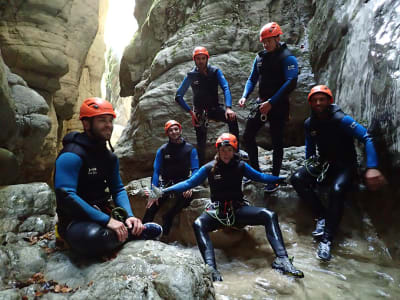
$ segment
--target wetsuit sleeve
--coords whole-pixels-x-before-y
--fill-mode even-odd
[[[159,178],[160,172],[162,165],[162,153],[161,149],[158,149],[155,160],[153,166],[152,185],[159,187]]]
[[[201,184],[207,178],[208,174],[208,170],[207,165],[202,166],[197,172],[188,179],[171,186],[163,190],[165,193],[174,192],[184,192]]]
[[[124,208],[128,214],[128,217],[132,217],[134,216],[132,210],[127,192],[126,191],[122,182],[119,172],[119,162],[118,158],[116,158],[114,164],[110,180],[109,188],[113,199],[116,205],[116,206]]]
[[[298,65],[297,60],[295,56],[287,56],[282,62],[282,66],[284,69],[284,73],[285,81],[283,85],[281,87],[270,99],[270,103],[272,106],[277,103],[282,99],[282,96],[286,95],[293,91],[296,88],[298,76]]]
[[[364,144],[366,153],[366,164],[367,168],[378,168],[378,159],[376,151],[371,137],[368,133],[365,127],[356,122],[352,117],[346,115],[341,121],[340,126],[344,129],[346,133],[356,138]]]
[[[188,77],[190,76],[186,76],[181,84],[178,89],[175,98],[175,100],[184,110],[188,112],[191,110],[190,108],[183,98],[187,90],[191,84],[191,79]]]
[[[190,161],[191,159],[191,171],[192,177],[199,169],[199,164],[198,153],[196,149],[197,148],[193,148],[191,152]]]
[[[224,93],[225,105],[227,107],[232,107],[232,99],[229,87],[229,85],[221,70],[217,69],[217,73],[216,71],[218,81]]]
[[[242,97],[247,99],[248,97],[252,92],[257,84],[259,76],[259,74],[257,66],[257,60],[255,59],[254,61],[252,70],[248,79],[246,83],[244,91]]]
[[[76,154],[67,152],[60,155],[56,161],[56,169],[54,181],[54,185],[55,189],[63,189],[67,192],[69,196],[62,199],[62,201],[73,201],[76,203],[65,203],[66,206],[79,207],[85,215],[87,215],[89,219],[105,226],[108,222],[110,218],[108,215],[96,209],[77,195],[77,189],[79,174],[82,164],[82,159]]]
[[[274,183],[281,180],[282,179],[278,176],[275,176],[259,172],[250,166],[249,164],[245,163],[244,174],[246,177],[254,181],[265,183]]]

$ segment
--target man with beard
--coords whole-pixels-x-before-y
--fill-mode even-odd
[[[174,120],[170,120],[165,123],[164,130],[169,139],[168,143],[164,144],[158,149],[154,163],[154,169],[152,179],[152,186],[157,187],[167,187],[187,179],[197,171],[199,167],[198,156],[196,149],[189,143],[184,140],[182,136],[182,127],[180,123]],[[192,199],[192,191],[191,189],[181,193],[174,193],[170,195],[166,195],[158,199],[153,203],[149,201],[145,214],[143,218],[143,222],[151,222],[162,204],[170,200],[175,200],[175,204],[163,217],[163,231],[164,235],[168,235],[174,218],[181,210],[189,205]],[[161,183],[159,178],[161,174]]]
[[[357,158],[354,140],[357,139],[365,145],[367,170],[364,175],[367,187],[371,190],[377,190],[387,181],[378,168],[377,156],[372,139],[365,128],[344,112],[335,104],[331,90],[326,85],[319,85],[312,88],[308,96],[308,101],[312,110],[311,116],[305,122],[305,128],[306,164],[291,177],[291,183],[301,199],[308,202],[317,220],[316,228],[311,234],[317,238],[321,238],[318,248],[317,254],[320,259],[328,262],[331,258],[331,249],[333,239],[338,229],[343,213],[345,199],[354,182],[357,174]],[[328,204],[325,208],[315,190],[316,184],[324,184],[329,186]]]
[[[74,132],[68,133],[63,140],[63,148],[58,157],[55,164],[54,186],[56,194],[58,222],[56,232],[68,245],[73,251],[85,256],[98,256],[108,254],[129,240],[138,239],[156,239],[162,234],[162,227],[154,223],[142,224],[141,220],[134,217],[127,194],[122,183],[119,173],[119,161],[116,155],[107,149],[106,142],[111,147],[110,140],[113,130],[113,121],[116,116],[112,106],[108,101],[98,98],[88,98],[83,103],[80,109],[80,118],[84,129],[84,133]]]
[[[192,123],[195,128],[197,143],[197,148],[201,165],[205,164],[205,151],[207,135],[207,120],[221,121],[227,123],[229,128],[229,132],[237,136],[239,135],[239,130],[235,112],[232,109],[232,101],[228,83],[225,78],[221,70],[207,63],[210,55],[205,47],[195,47],[192,57],[195,63],[195,67],[187,74],[177,91],[175,101],[184,109],[191,114],[192,119]],[[193,95],[193,112],[183,98],[190,85],[192,87]],[[226,109],[219,104],[218,93],[218,84],[223,89]]]

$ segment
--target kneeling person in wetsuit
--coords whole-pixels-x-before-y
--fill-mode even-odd
[[[184,140],[182,136],[182,127],[180,123],[174,120],[169,120],[165,125],[165,134],[169,137],[169,142],[163,145],[158,149],[154,163],[154,169],[152,179],[152,186],[159,187],[167,187],[185,180],[190,177],[190,172],[192,175],[199,169],[199,164],[197,150],[189,143]],[[164,235],[168,235],[173,222],[173,217],[181,211],[181,210],[189,205],[192,199],[192,190],[188,190],[182,193],[174,193],[176,203],[163,217],[163,231]],[[148,222],[153,221],[155,215],[159,209],[172,195],[165,195],[153,203],[148,203],[146,212],[143,218],[143,222]],[[158,180],[160,175],[162,180]]]
[[[285,178],[261,173],[257,171],[241,160],[237,154],[238,144],[235,136],[228,133],[224,133],[217,139],[216,143],[217,153],[214,160],[201,167],[197,173],[189,179],[165,189],[161,190],[161,193],[182,192],[201,184],[207,177],[210,187],[211,199],[214,210],[207,210],[196,219],[193,226],[198,246],[205,263],[211,267],[213,271],[212,273],[213,281],[222,281],[222,278],[216,267],[214,249],[209,236],[209,232],[228,226],[263,225],[265,228],[267,237],[275,253],[276,257],[272,264],[272,268],[279,270],[286,274],[301,278],[304,277],[303,272],[294,267],[288,257],[284,244],[276,213],[270,211],[265,208],[249,206],[243,199],[242,186],[242,178],[245,176],[255,181],[266,183],[277,183],[282,182]]]
[[[319,85],[312,88],[308,96],[308,100],[312,110],[311,116],[305,122],[305,134],[306,158],[309,162],[315,157],[315,163],[308,163],[297,171],[291,178],[292,185],[301,198],[309,203],[317,221],[316,229],[312,232],[313,236],[322,238],[318,246],[317,256],[321,259],[327,261],[331,259],[331,245],[343,214],[344,203],[347,193],[351,188],[357,173],[357,157],[354,142],[355,137],[365,145],[367,170],[365,174],[366,184],[370,190],[375,190],[381,187],[385,182],[385,178],[378,169],[378,161],[373,142],[366,129],[351,117],[347,115],[335,104],[331,90],[326,85]],[[314,189],[318,183],[329,184],[329,200],[327,209],[323,206]]]
[[[110,140],[113,129],[113,120],[116,116],[111,104],[107,101],[99,98],[88,98],[83,103],[80,109],[80,118],[84,129],[84,133],[72,132],[66,135],[63,140],[63,148],[56,161],[54,183],[56,195],[58,220],[57,227],[58,234],[64,239],[73,251],[86,256],[97,256],[110,253],[125,242],[134,239],[154,239],[160,236],[162,232],[161,226],[154,223],[142,224],[141,220],[135,217],[132,212],[127,194],[122,183],[119,173],[119,159],[107,149],[106,144]]]

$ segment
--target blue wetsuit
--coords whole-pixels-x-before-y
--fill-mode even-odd
[[[109,201],[111,196],[116,206],[124,208],[127,213],[127,217],[134,217],[128,198],[119,174],[119,162],[117,157],[106,148],[105,142],[99,142],[90,138],[84,133],[73,132],[66,135],[63,140],[64,147],[56,161],[54,180],[57,204],[58,226],[59,233],[67,242],[72,249],[83,255],[100,255],[111,251],[122,244],[117,238],[115,232],[106,227],[110,219],[111,206]],[[146,237],[146,230],[142,233],[142,237]]]
[[[347,115],[336,105],[333,104],[328,107],[325,118],[318,118],[314,113],[305,121],[306,151],[306,158],[317,154],[317,149],[321,162],[329,162],[329,168],[323,183],[330,185],[328,208],[324,207],[314,190],[316,183],[316,178],[311,175],[304,166],[301,168],[292,176],[291,181],[300,198],[309,202],[316,218],[321,219],[326,219],[325,227],[323,237],[323,242],[332,241],[337,230],[343,214],[344,203],[347,193],[351,188],[356,177],[357,161],[354,139],[357,139],[365,145],[367,159],[366,164],[367,168],[378,168],[377,154],[374,147],[373,142],[366,129],[351,117]]]
[[[252,180],[267,183],[281,182],[282,178],[261,173],[252,168],[251,166],[235,157],[227,164],[221,161],[212,161],[201,167],[197,173],[190,178],[173,186],[164,189],[164,193],[177,192],[182,192],[192,188],[200,184],[207,178],[210,186],[211,201],[219,203],[221,207],[226,207],[225,203],[230,202],[234,211],[235,217],[235,221],[234,226],[257,225],[264,225],[267,237],[277,257],[287,257],[287,255],[278,221],[277,215],[273,212],[261,207],[256,207],[250,206],[244,201],[242,191],[242,179],[244,175]],[[205,212],[197,218],[193,224],[194,231],[199,249],[205,262],[216,270],[216,266],[214,249],[209,236],[209,232],[225,226],[216,219]]]
[[[208,65],[206,75],[199,72],[196,66],[186,76],[177,91],[175,100],[185,111],[189,112],[190,108],[183,98],[190,85],[193,92],[193,110],[199,118],[203,118],[206,113],[206,118],[220,122],[221,121],[227,123],[229,128],[229,132],[233,134],[237,137],[239,136],[239,129],[236,117],[234,120],[230,120],[225,117],[225,110],[222,105],[219,104],[218,93],[218,85],[221,87],[224,93],[225,103],[225,107],[232,108],[232,99],[228,83],[221,70],[211,65]],[[207,125],[201,122],[201,126],[195,127],[197,143],[197,147],[200,163],[202,166],[205,162],[205,151],[207,136]]]
[[[254,61],[251,73],[246,83],[242,97],[247,99],[254,89],[258,82],[259,85],[259,103],[268,100],[272,107],[267,116],[269,122],[273,153],[273,163],[272,174],[278,176],[281,168],[283,156],[283,131],[289,115],[289,95],[295,88],[297,84],[298,72],[298,66],[296,57],[288,50],[287,46],[283,42],[278,49],[273,52],[269,53],[266,50],[259,52]],[[250,165],[259,171],[258,152],[256,141],[256,136],[260,128],[265,124],[261,119],[261,114],[257,109],[257,113],[249,115],[243,136],[244,144],[249,155]]]
[[[159,177],[162,176],[162,185],[165,187],[182,181],[188,178],[192,173],[192,175],[196,173],[199,167],[198,155],[196,149],[189,143],[183,140],[181,143],[175,143],[169,142],[163,145],[158,149],[154,163],[154,169],[152,179],[152,185],[159,187],[160,185]],[[184,208],[188,206],[193,198],[192,197],[186,198],[180,193],[175,193],[175,205],[170,209],[166,213],[163,217],[163,231],[164,235],[168,235],[173,222],[174,217]],[[168,194],[158,199],[158,205],[155,204],[147,209],[143,218],[143,222],[152,222],[155,216],[160,207],[170,198]]]

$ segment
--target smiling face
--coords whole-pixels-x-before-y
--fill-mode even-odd
[[[87,133],[89,136],[99,140],[110,140],[113,130],[113,121],[114,119],[112,115],[102,115],[96,116],[90,119],[81,120],[83,121],[84,128]]]
[[[220,160],[224,162],[226,164],[228,164],[234,156],[235,151],[233,147],[229,145],[225,146],[222,146],[218,148],[218,153]]]
[[[178,125],[173,125],[168,129],[167,134],[169,138],[172,142],[176,142],[180,140],[181,135],[182,131]]]
[[[321,114],[325,112],[329,106],[330,104],[330,97],[324,93],[320,92],[322,93],[317,93],[312,96],[309,101],[310,104],[313,111],[317,114]]]
[[[274,37],[269,37],[262,40],[262,45],[263,43],[264,49],[268,52],[272,52],[278,49],[279,47],[280,36],[276,36]]]

